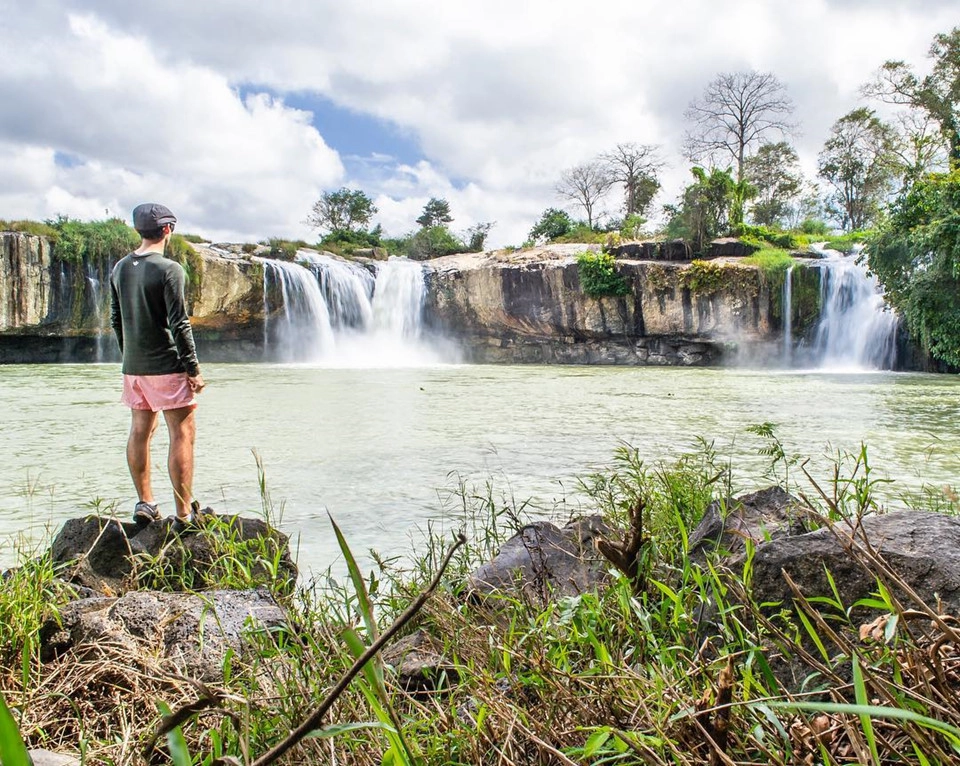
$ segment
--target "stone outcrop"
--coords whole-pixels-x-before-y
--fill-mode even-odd
[[[57,534],[51,547],[52,560],[64,579],[92,594],[114,596],[138,587],[141,580],[149,580],[157,570],[177,572],[184,583],[200,589],[206,585],[209,571],[219,565],[220,550],[217,536],[229,535],[234,547],[256,542],[270,558],[279,561],[274,577],[281,578],[292,587],[299,572],[290,555],[288,537],[259,519],[231,516],[218,517],[214,529],[177,535],[172,528],[172,519],[164,519],[140,528],[136,524],[98,516],[69,519]],[[256,577],[265,577],[268,573],[262,570],[250,573]]]
[[[137,656],[145,656],[172,662],[185,675],[207,683],[222,681],[224,660],[229,649],[243,657],[251,631],[264,631],[286,627],[286,614],[276,603],[268,590],[261,588],[247,591],[220,590],[206,591],[202,595],[145,591],[128,593],[119,598],[101,597],[85,598],[70,602],[60,609],[58,619],[48,621],[40,630],[41,658],[48,661],[77,648],[109,645]]]
[[[16,330],[45,323],[50,313],[52,292],[51,279],[51,247],[47,239],[19,233],[0,234],[0,330]]]
[[[627,296],[592,298],[581,290],[576,255],[584,250],[584,245],[558,245],[517,252],[503,251],[438,258],[429,263],[427,316],[436,330],[461,342],[471,360],[485,362],[545,362],[679,365],[714,364],[734,349],[772,350],[779,343],[780,326],[775,307],[778,300],[758,269],[716,260],[708,264],[661,262],[618,258],[617,269],[630,286]]]
[[[468,578],[468,590],[475,599],[498,595],[521,596],[539,605],[564,596],[574,596],[594,589],[605,580],[607,563],[594,547],[594,539],[608,531],[599,516],[593,516],[574,521],[560,529],[550,522],[540,521],[527,525],[505,543],[494,558],[474,571]]]

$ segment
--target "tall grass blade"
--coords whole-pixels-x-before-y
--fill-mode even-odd
[[[16,723],[2,695],[0,695],[0,765],[5,766],[31,766],[32,763]]]

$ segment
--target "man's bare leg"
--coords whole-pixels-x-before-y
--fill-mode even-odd
[[[154,498],[152,490],[150,458],[150,442],[158,424],[157,413],[149,410],[132,409],[131,429],[128,438],[126,454],[129,469],[139,500],[147,503],[154,504]]]
[[[168,470],[174,493],[177,516],[184,521],[191,517],[192,488],[194,461],[194,448],[196,425],[193,406],[163,411],[170,438],[168,458]]]

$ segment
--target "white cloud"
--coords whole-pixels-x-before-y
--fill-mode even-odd
[[[684,108],[718,72],[753,68],[777,74],[795,102],[803,133],[794,139],[809,173],[832,122],[859,103],[859,88],[884,60],[897,57],[921,66],[933,35],[956,25],[955,3],[937,3],[744,0],[717,3],[710,0],[601,0],[588,4],[545,0],[454,3],[431,0],[296,3],[243,0],[171,0],[163,5],[162,24],[135,3],[18,0],[4,19],[12,28],[0,58],[0,142],[38,152],[36,175],[19,192],[6,190],[0,200],[29,208],[20,198],[62,188],[61,204],[130,207],[147,196],[167,201],[190,227],[219,236],[307,235],[300,222],[320,191],[350,183],[375,196],[385,230],[407,232],[430,195],[449,199],[458,227],[496,219],[493,243],[519,243],[544,208],[559,205],[552,188],[561,171],[621,142],[660,143],[668,160],[662,200],[672,201],[690,176],[681,154]],[[351,162],[349,175],[305,114],[263,94],[240,99],[237,88],[253,84],[277,92],[310,91],[348,109],[389,121],[417,139],[425,158],[417,165],[390,163],[388,147],[370,147],[369,161]],[[51,167],[50,149],[81,156],[87,169]]]

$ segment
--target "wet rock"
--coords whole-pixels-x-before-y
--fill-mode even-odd
[[[275,572],[268,570],[264,561],[258,561],[251,574],[262,581],[275,577],[292,588],[299,571],[290,556],[288,537],[261,520],[234,516],[219,516],[209,528],[181,535],[174,533],[172,519],[164,519],[141,528],[133,523],[97,516],[67,520],[55,538],[51,548],[53,563],[68,582],[103,595],[115,596],[140,585],[149,585],[159,572],[178,573],[176,578],[165,577],[165,586],[200,589],[213,583],[212,573],[230,547],[262,547],[265,561],[276,558],[279,563]]]
[[[41,659],[49,661],[69,651],[96,650],[98,646],[108,645],[141,655],[154,656],[171,661],[188,676],[209,682],[222,680],[223,662],[229,648],[242,655],[248,649],[250,632],[278,629],[286,626],[285,614],[266,588],[244,591],[207,591],[203,595],[141,591],[129,593],[119,598],[98,597],[70,602],[61,609],[58,620],[49,620],[41,629]]]
[[[700,522],[690,535],[688,542],[688,554],[692,560],[702,562],[708,553],[721,552],[730,555],[741,554],[745,549],[747,539],[758,545],[766,541],[807,532],[799,508],[799,502],[780,487],[771,487],[766,489],[729,499],[722,503],[715,501],[710,504]]]
[[[444,657],[440,643],[424,631],[420,630],[399,640],[384,650],[382,654],[383,661],[394,669],[400,686],[409,693],[422,694],[441,690],[458,681],[458,675],[453,664]]]
[[[493,560],[475,570],[468,578],[468,590],[475,598],[496,594],[519,595],[540,605],[565,596],[574,596],[594,589],[606,579],[606,563],[595,547],[593,539],[610,532],[598,515],[571,522],[561,529],[549,522],[542,521],[529,524],[506,542]]]
[[[747,243],[735,238],[719,238],[710,242],[707,248],[706,255],[709,258],[726,257],[745,257],[750,255],[759,250],[759,246]]]

